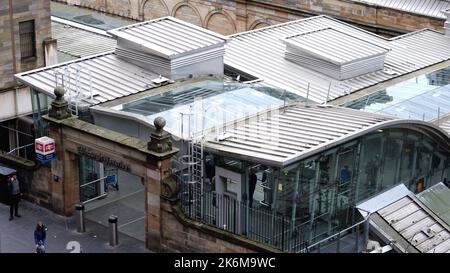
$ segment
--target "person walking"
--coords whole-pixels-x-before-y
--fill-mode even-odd
[[[36,246],[36,252],[39,253],[45,253],[45,249],[47,234],[47,227],[41,222],[43,221],[38,221],[34,233],[34,239]]]
[[[15,217],[20,217],[22,216],[18,213],[18,206],[21,196],[20,184],[16,174],[13,174],[8,180],[8,188],[10,207],[10,216],[9,221],[13,220],[13,212]]]

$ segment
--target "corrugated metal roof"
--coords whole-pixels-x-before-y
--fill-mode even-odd
[[[307,107],[298,104],[288,107],[284,110],[270,111],[258,120],[227,128],[224,134],[217,139],[211,139],[204,145],[207,149],[249,159],[254,158],[275,165],[286,165],[316,152],[324,147],[344,139],[393,119],[391,117],[338,107],[325,107],[320,105]]]
[[[443,253],[450,252],[450,231],[448,226],[438,220],[437,216],[430,211],[423,208],[419,201],[411,194],[410,196],[406,196],[399,200],[377,211],[377,214],[392,228],[405,239],[420,252],[425,253]],[[384,231],[390,233],[387,229]]]
[[[442,0],[352,0],[355,2],[366,3],[378,6],[399,10],[430,17],[441,18],[445,18],[444,14],[441,13],[442,10],[450,9],[450,1]]]
[[[446,141],[450,141],[449,136],[437,127],[429,123],[418,120],[399,119],[395,117],[360,111],[342,107],[318,105],[312,105],[305,107],[302,102],[272,110],[249,117],[243,120],[225,125],[223,131],[217,136],[217,132],[208,136],[204,147],[212,152],[251,161],[256,161],[275,166],[285,166],[296,162],[307,157],[320,153],[320,152],[376,130],[394,127],[413,126],[434,132]]]
[[[68,21],[64,23],[60,22],[63,20],[56,20],[52,17],[52,37],[57,39],[57,50],[62,53],[79,58],[102,53],[114,50],[117,43],[115,39],[107,35],[103,35],[97,32],[93,32],[76,26],[80,24],[75,24]]]
[[[238,70],[262,79],[267,86],[282,88],[306,98],[309,85],[309,99],[321,103],[327,101],[328,93],[331,100],[393,78],[401,76],[450,59],[450,38],[436,31],[426,30],[415,32],[392,39],[387,39],[369,32],[326,16],[316,16],[230,36],[232,38],[226,45],[225,63]],[[284,58],[285,46],[283,42],[284,38],[306,32],[327,27],[333,28],[367,42],[391,49],[386,55],[384,70],[377,71],[345,80],[335,80],[328,76],[300,66]]]
[[[288,37],[285,40],[286,43],[312,55],[315,57],[340,65],[356,61],[378,55],[387,53],[389,51],[384,48],[357,38],[332,28],[325,28]]]
[[[203,48],[215,46],[223,46],[227,39],[226,37],[194,25],[172,17],[164,17],[157,19],[135,24],[108,31],[111,35],[124,39],[128,42],[134,43],[138,45],[143,49],[165,58],[172,58],[181,56],[183,53],[192,52]]]
[[[450,189],[442,183],[439,183],[417,195],[420,201],[424,204],[431,210],[440,218],[444,221],[450,226]]]
[[[152,80],[158,78],[159,75],[125,61],[117,57],[113,52],[107,53],[84,58],[57,65],[29,71],[15,75],[16,79],[48,95],[53,96],[53,91],[56,85],[55,74],[55,70],[65,74],[65,84],[66,94],[70,93],[74,94],[77,89],[77,81],[84,94],[89,94],[91,85],[94,96],[91,104],[97,104],[146,90],[154,87]],[[76,70],[81,67],[78,74]]]

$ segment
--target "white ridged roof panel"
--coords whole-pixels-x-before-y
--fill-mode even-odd
[[[57,39],[57,51],[79,58],[90,56],[114,50],[117,44],[116,40],[111,37],[97,33],[92,32],[88,30],[76,27],[76,25],[68,21],[62,24],[61,20],[56,20],[52,17],[52,37]]]
[[[389,51],[387,49],[358,38],[352,36],[332,28],[325,28],[323,29],[316,30],[285,38],[285,43],[310,54],[316,57],[339,65],[383,54]]]
[[[424,68],[450,59],[450,37],[431,30],[424,30],[411,33],[392,39],[387,39],[369,32],[339,21],[327,16],[316,16],[256,30],[233,35],[227,45],[224,59],[225,64],[235,69],[262,79],[264,84],[274,87],[281,88],[304,97],[307,96],[309,86],[309,99],[319,103],[338,98],[345,95]],[[287,37],[329,27],[372,44],[391,49],[386,55],[384,69],[345,80],[336,80],[330,77],[301,66],[284,58],[286,46],[283,41]]]
[[[356,138],[381,129],[409,126],[435,131],[436,135],[441,135],[445,141],[450,141],[450,137],[438,127],[426,122],[415,120],[399,119],[395,117],[360,111],[342,107],[318,105],[311,105],[306,107],[302,104],[298,103],[284,108],[274,109],[235,123],[226,125],[220,135],[214,133],[208,136],[204,147],[212,152],[245,160],[276,166],[286,166],[294,163]]]
[[[445,10],[450,8],[450,1],[442,0],[353,0],[354,2],[365,3],[382,7],[384,7],[407,12],[435,18],[445,18],[445,15],[441,11]]]
[[[222,45],[226,42],[227,38],[219,34],[183,21],[172,17],[165,17],[114,29],[107,32],[112,35],[138,45],[152,53],[168,58],[203,48]]]
[[[384,122],[396,119],[392,117],[339,107],[317,106],[306,107],[299,105],[290,106],[285,110],[275,110],[260,115],[260,119],[233,126],[227,128],[223,136],[218,139],[209,139],[205,145],[207,149],[219,152],[232,154],[238,157],[256,158],[258,160],[262,160],[269,164],[283,165],[298,161],[299,157],[306,156],[343,138],[349,137],[359,132],[370,128]]]
[[[29,71],[14,75],[17,80],[45,94],[52,96],[56,83],[55,73],[63,73],[65,76],[65,83],[66,95],[70,92],[73,94],[77,91],[78,86],[81,87],[83,94],[90,94],[92,89],[93,96],[93,101],[88,103],[93,105],[101,103],[153,88],[155,85],[152,80],[158,78],[160,74],[156,74],[118,58],[113,52],[102,54],[84,58],[52,66]],[[61,78],[59,78],[59,86],[61,83]]]

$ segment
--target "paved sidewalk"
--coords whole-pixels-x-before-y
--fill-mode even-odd
[[[72,248],[67,249],[69,242],[74,241],[79,242],[83,253],[152,253],[146,249],[143,242],[119,232],[119,245],[115,247],[109,246],[108,235],[108,228],[92,221],[86,219],[86,232],[82,234],[76,232],[76,223],[74,217],[66,217],[60,216],[48,210],[26,201],[22,200],[19,205],[19,212],[22,217],[18,218],[15,217],[13,221],[9,221],[9,206],[0,203],[0,252],[5,253],[33,253],[35,249],[33,234],[37,221],[40,220],[49,228],[47,235],[48,240],[46,251],[49,253],[69,253],[73,251]]]

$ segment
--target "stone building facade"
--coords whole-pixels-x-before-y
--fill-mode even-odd
[[[22,0],[18,1],[6,0],[0,0],[0,82],[0,91],[16,86],[14,79],[14,74],[44,66],[45,62],[44,47],[44,41],[51,37],[50,4],[50,0]],[[34,47],[34,52],[27,52],[27,46],[23,44],[28,42],[34,41],[34,45],[30,45],[30,49]],[[32,37],[34,31],[34,39]],[[25,37],[29,34],[29,38]]]
[[[349,0],[278,0],[272,1],[262,0],[131,0],[58,0],[56,1],[89,8],[138,20],[148,20],[170,15],[182,19],[225,35],[255,29],[306,17],[322,14],[330,15],[344,21],[358,25],[372,31],[388,35],[395,35],[424,28],[432,28],[440,31],[443,27],[444,19],[439,19]]]

